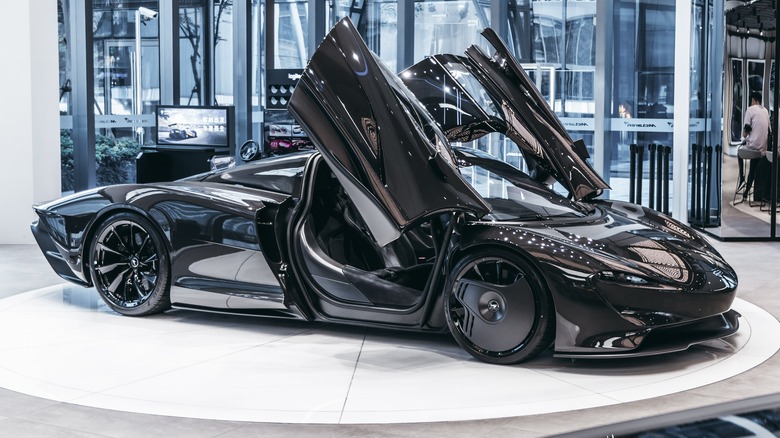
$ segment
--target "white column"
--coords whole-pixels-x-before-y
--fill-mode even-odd
[[[17,244],[34,242],[29,226],[35,216],[30,206],[34,203],[55,198],[60,196],[60,162],[58,92],[58,64],[57,0],[37,0],[33,2],[23,1],[3,2],[4,9],[0,17],[0,50],[5,65],[0,69],[0,150],[0,208],[2,215],[0,230],[0,244]]]
[[[690,0],[677,0],[675,14],[675,58],[674,77],[675,81],[674,96],[673,172],[672,190],[673,196],[673,202],[671,206],[672,216],[677,219],[687,223],[688,217],[688,158],[690,145],[689,124],[690,102],[690,59],[692,6]]]

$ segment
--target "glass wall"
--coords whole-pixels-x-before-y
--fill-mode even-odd
[[[205,100],[203,83],[204,79],[204,66],[203,61],[206,39],[204,10],[202,5],[190,5],[179,8],[179,52],[180,90],[179,103],[183,105],[205,105]]]
[[[337,21],[346,16],[350,17],[369,48],[375,53],[393,70],[397,71],[398,47],[398,0],[324,0],[326,4],[326,29],[330,29]]]
[[[152,16],[138,11],[158,11],[157,1],[92,0],[93,64],[95,127],[96,179],[98,185],[135,181],[135,157],[143,144],[152,144],[155,106],[160,103],[159,29],[157,20]]]
[[[252,113],[252,134],[253,138],[258,139],[262,137],[263,131],[263,104],[265,86],[266,72],[265,29],[265,23],[266,9],[265,1],[259,0],[253,0],[251,4],[251,15],[252,13],[250,36],[252,55],[251,67],[252,75],[250,86],[250,94]]]
[[[442,53],[462,54],[468,47],[474,44],[481,44],[482,40],[479,33],[484,28],[489,26],[489,1],[484,5],[478,0],[448,0],[426,1],[416,0],[414,7],[414,63],[418,62],[427,56]]]
[[[745,108],[722,111],[722,68],[717,68],[716,53],[722,45],[724,12],[705,0],[691,0],[690,75],[675,81],[675,26],[677,2],[673,0],[617,0],[609,3],[592,0],[322,0],[274,0],[178,0],[175,24],[166,23],[167,18],[145,19],[136,38],[136,12],[142,7],[166,13],[168,4],[152,0],[89,0],[92,6],[95,107],[95,126],[99,144],[150,144],[154,120],[151,113],[167,87],[177,86],[175,100],[184,105],[238,105],[249,101],[251,136],[262,137],[262,122],[270,108],[264,100],[267,80],[275,71],[303,69],[320,32],[345,15],[350,17],[370,48],[393,69],[421,60],[428,55],[444,52],[460,54],[472,43],[488,48],[478,33],[495,18],[505,25],[496,27],[572,136],[584,140],[594,163],[613,188],[606,196],[617,199],[632,200],[632,151],[644,148],[644,166],[633,178],[646,181],[638,194],[646,205],[650,189],[649,146],[688,148],[693,144],[714,145],[720,138],[719,120]],[[674,145],[675,85],[690,80],[689,144]],[[738,73],[745,78],[763,77],[762,89],[768,89],[770,62],[760,57],[735,56],[741,66]],[[69,0],[60,0],[61,86],[66,91],[70,65],[67,55]],[[475,145],[523,168],[520,154],[503,137],[491,136]],[[165,64],[160,69],[160,49],[171,45],[178,59],[176,82]],[[669,193],[668,198],[681,195],[693,197],[702,185],[689,175],[670,172],[666,182],[690,178],[690,193]],[[241,76],[241,56],[250,56],[250,78],[243,83],[234,79]],[[70,108],[67,91],[62,92],[61,111],[66,118]],[[140,72],[135,68],[137,43],[141,45]],[[709,193],[708,198],[717,205],[720,198]],[[673,153],[665,163],[671,170]]]
[[[397,31],[397,3],[393,0],[377,0],[379,1],[366,2],[363,11],[357,24],[357,28],[365,40],[369,48],[373,51],[378,54],[381,59],[388,64],[393,71],[397,71],[397,42],[398,38]]]
[[[233,55],[234,51],[233,28],[233,0],[216,0],[213,5],[214,11],[214,31],[213,35],[214,47],[214,105],[232,105],[234,100],[233,79]]]
[[[69,42],[72,41],[70,25],[70,0],[58,0],[58,37],[59,59],[59,100],[60,126],[61,182],[61,192],[71,192],[74,187],[74,171],[73,142],[71,138],[72,128],[71,103],[71,95],[72,91],[70,46]]]
[[[274,12],[275,22],[273,40],[274,52],[273,69],[303,69],[308,59],[307,41],[308,35],[308,0],[302,0],[276,1],[274,3]]]
[[[507,18],[508,30],[507,41],[515,57],[522,63],[531,63],[533,58],[532,18],[533,14],[531,6],[531,0],[509,0],[507,3]]]
[[[596,54],[595,31],[596,1],[537,1],[530,1],[532,21],[531,53],[524,66],[541,91],[574,138],[580,138],[584,140],[590,153],[593,154],[593,135],[595,111],[595,58]],[[520,29],[512,33],[516,49],[524,46]],[[510,23],[510,32],[517,23],[523,21],[515,20]]]
[[[650,144],[671,146],[674,129],[670,120],[674,118],[675,2],[671,0],[647,2],[634,0],[614,1],[613,22],[613,33],[620,36],[613,39],[612,77],[607,79],[606,87],[610,89],[612,98],[608,103],[607,115],[611,120],[611,128],[605,138],[605,156],[609,157],[609,178],[613,188],[612,197],[630,201],[631,145],[635,144],[641,148],[648,148]],[[648,199],[650,185],[645,183],[644,188],[648,193],[638,193],[636,199]],[[643,166],[641,178],[650,178],[645,173],[650,168]]]
[[[707,14],[706,3],[697,6],[702,12],[698,22],[705,27],[725,26],[725,31],[719,39],[705,40],[699,45],[701,58],[706,59],[718,53],[720,63],[726,66],[722,75],[717,76],[719,83],[712,83],[719,71],[715,69],[702,75],[701,111],[696,115],[704,114],[707,119],[723,118],[722,130],[706,128],[705,135],[696,136],[697,143],[706,145],[721,144],[722,148],[713,151],[719,158],[716,172],[707,180],[713,183],[710,193],[701,193],[706,186],[699,185],[697,202],[692,207],[692,217],[713,234],[725,239],[757,239],[776,238],[778,234],[776,205],[777,181],[777,162],[775,158],[778,132],[775,111],[775,87],[774,70],[776,50],[775,33],[764,28],[774,29],[775,5],[767,0],[750,5],[728,4],[725,17]],[[744,127],[749,123],[748,110],[755,111],[754,105],[761,105],[769,112],[770,126],[766,155],[758,157],[741,157],[742,142],[750,141]],[[761,103],[752,102],[751,93],[758,93]],[[708,88],[722,93],[706,93]],[[704,221],[707,217],[717,220]],[[694,168],[693,176],[698,175]]]

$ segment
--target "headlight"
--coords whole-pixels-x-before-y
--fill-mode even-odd
[[[617,271],[603,271],[598,274],[598,280],[620,283],[626,284],[643,285],[650,285],[656,283],[648,279],[634,274]]]

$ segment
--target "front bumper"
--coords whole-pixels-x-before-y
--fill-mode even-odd
[[[563,358],[586,358],[590,359],[609,358],[626,358],[656,355],[685,350],[693,345],[708,341],[733,335],[738,331],[740,314],[733,309],[723,313],[704,318],[667,326],[634,330],[636,331],[603,334],[588,340],[584,342],[599,349],[585,352],[556,352],[553,356]]]

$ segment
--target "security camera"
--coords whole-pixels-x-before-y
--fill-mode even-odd
[[[145,7],[139,7],[138,10],[142,17],[147,20],[155,19],[158,14],[159,13],[155,11]]]

